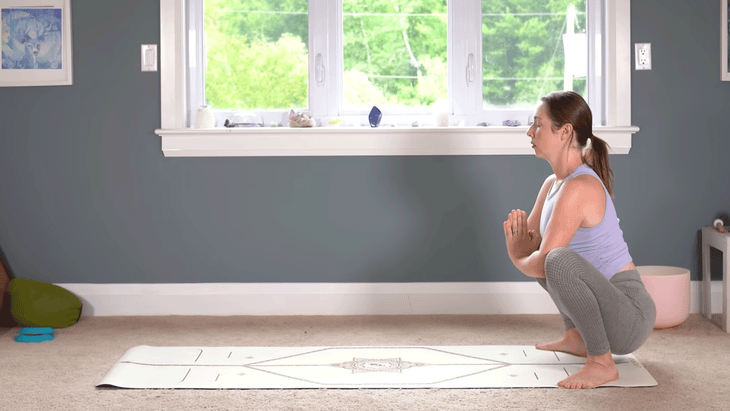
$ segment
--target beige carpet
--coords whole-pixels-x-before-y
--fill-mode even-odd
[[[175,346],[276,346],[493,345],[528,345],[561,337],[562,323],[558,315],[498,316],[248,317],[85,317],[76,325],[58,331],[53,341],[34,344],[15,343],[16,330],[0,331],[0,410],[153,410],[164,409],[187,410],[269,410],[290,409],[313,410],[460,410],[491,409],[540,410],[544,409],[587,410],[599,409],[642,410],[726,410],[730,401],[730,336],[699,315],[693,315],[682,326],[654,332],[644,346],[633,354],[658,382],[658,386],[647,388],[603,388],[575,391],[559,389],[361,389],[251,390],[145,390],[99,389],[94,386],[129,348],[139,345]]]

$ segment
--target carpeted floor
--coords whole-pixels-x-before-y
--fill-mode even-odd
[[[715,325],[696,314],[679,327],[654,332],[644,346],[633,353],[660,385],[649,388],[602,388],[572,391],[557,388],[539,389],[353,389],[257,390],[144,390],[98,389],[95,385],[128,348],[139,345],[178,346],[256,346],[525,345],[557,339],[562,336],[562,322],[558,315],[491,315],[487,316],[371,316],[337,317],[85,317],[76,325],[57,331],[55,340],[34,344],[15,343],[17,329],[0,330],[0,410],[229,410],[475,410],[479,409],[550,410],[602,409],[639,410],[725,410],[730,402],[730,337]]]

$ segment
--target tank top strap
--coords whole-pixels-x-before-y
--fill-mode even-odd
[[[606,192],[607,190],[602,180],[595,171],[589,166],[584,162],[581,166],[577,167],[571,175],[566,179],[574,177],[580,175],[588,174],[594,176],[599,181]]]

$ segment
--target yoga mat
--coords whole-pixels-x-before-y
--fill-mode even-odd
[[[537,350],[534,346],[418,346],[396,347],[158,347],[142,345],[128,349],[96,386],[142,389],[293,389],[316,388],[485,388],[556,387],[558,382],[580,370],[585,362],[585,358],[559,352]],[[613,355],[619,371],[619,379],[603,386],[622,387],[645,387],[658,385],[656,381],[632,354],[620,356]]]

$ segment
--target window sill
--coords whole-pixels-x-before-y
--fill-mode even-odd
[[[262,128],[166,129],[159,129],[154,132],[160,136],[162,149],[165,157],[244,157],[267,156],[275,157],[288,156],[402,156],[425,155],[533,155],[534,151],[530,144],[526,126],[516,127],[389,127],[370,128],[366,127]],[[610,145],[612,154],[628,154],[631,148],[632,135],[640,130],[637,126],[609,127],[594,127],[594,135],[603,139]]]

